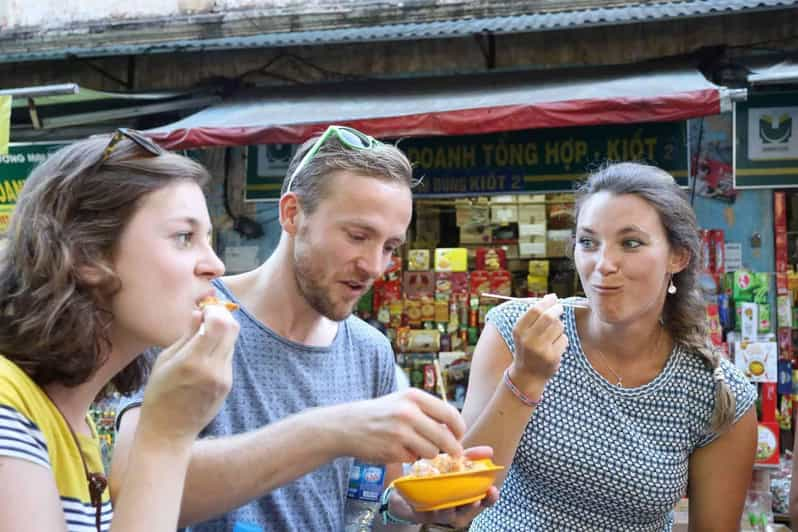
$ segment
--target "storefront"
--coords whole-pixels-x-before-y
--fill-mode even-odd
[[[414,163],[422,184],[414,191],[414,217],[405,251],[357,309],[395,342],[398,362],[405,368],[412,383],[461,406],[465,394],[472,351],[488,309],[499,302],[481,294],[528,296],[554,291],[563,297],[580,293],[579,281],[567,256],[573,218],[573,187],[587,170],[607,160],[644,160],[670,171],[694,198],[700,224],[707,230],[707,312],[711,322],[724,329],[715,339],[719,348],[729,350],[727,332],[735,329],[730,301],[735,300],[763,316],[782,308],[780,288],[760,289],[775,282],[756,275],[754,286],[733,292],[745,273],[772,273],[774,243],[772,189],[768,189],[767,209],[761,209],[761,193],[734,195],[726,182],[733,174],[731,127],[724,140],[730,152],[724,152],[722,134],[736,93],[708,82],[696,69],[659,67],[647,72],[559,73],[549,79],[509,73],[440,79],[383,81],[355,84],[274,89],[268,94],[244,94],[149,133],[170,149],[236,147],[246,156],[243,192],[246,200],[273,210],[293,147],[333,123],[349,125],[385,140],[396,141]],[[259,261],[252,242],[224,258],[239,257],[241,270]],[[776,380],[770,365],[786,355],[784,351],[769,358],[752,380]],[[754,320],[762,344],[777,343],[782,331],[760,328],[761,320]],[[749,214],[768,224],[768,230],[750,231]],[[776,418],[761,417],[764,426],[775,427],[776,443],[781,433]],[[775,394],[775,383],[763,385],[780,409],[785,402]],[[752,342],[739,332],[731,340]],[[740,261],[732,262],[738,249]]]

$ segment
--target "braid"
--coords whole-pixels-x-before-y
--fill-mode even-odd
[[[713,378],[715,386],[715,406],[711,420],[711,429],[716,432],[722,432],[733,423],[736,409],[736,400],[726,379],[720,364],[720,355],[718,351],[707,347],[705,350],[707,354],[702,354],[707,365],[713,369]]]

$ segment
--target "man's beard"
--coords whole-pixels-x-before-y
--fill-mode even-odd
[[[323,286],[318,279],[322,276],[313,268],[313,260],[308,253],[304,253],[300,250],[305,245],[296,245],[293,257],[293,269],[296,282],[301,294],[309,305],[322,316],[334,321],[343,321],[352,313],[355,303],[344,310],[340,310],[340,305],[336,306],[330,295],[330,291]]]

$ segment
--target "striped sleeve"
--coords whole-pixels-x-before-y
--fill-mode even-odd
[[[38,426],[14,408],[6,405],[0,405],[0,456],[6,456],[26,460],[51,469],[47,445],[43,435]]]
[[[96,523],[96,508],[90,504],[73,498],[61,497],[68,532],[97,532]],[[101,514],[100,521],[100,532],[110,531],[113,515],[112,506],[110,500],[103,502],[100,510]]]

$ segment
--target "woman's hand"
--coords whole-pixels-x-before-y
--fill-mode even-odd
[[[539,394],[547,381],[557,371],[562,356],[568,346],[568,342],[561,319],[563,308],[558,302],[556,295],[548,294],[522,316],[513,328],[513,337],[515,345],[514,359],[510,367],[510,378],[521,390]]]
[[[232,356],[240,325],[223,306],[209,305],[201,312],[195,310],[189,333],[160,353],[155,363],[144,395],[139,430],[145,430],[151,435],[163,438],[164,442],[194,440],[199,432],[207,425],[216,414],[232,385]]]
[[[468,504],[451,508],[426,512],[416,512],[412,507],[397,490],[392,491],[389,503],[389,512],[394,516],[417,523],[430,523],[441,524],[449,527],[460,528],[467,527],[472,520],[486,508],[494,504],[499,498],[498,488],[491,485],[486,494],[485,498]],[[493,449],[488,446],[478,446],[464,450],[465,457],[471,460],[476,460],[493,457]]]

